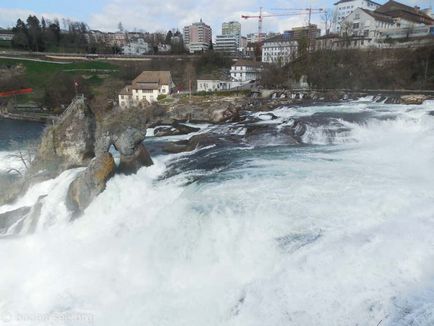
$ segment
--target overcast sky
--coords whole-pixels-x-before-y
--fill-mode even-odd
[[[267,13],[279,13],[279,11],[273,11],[272,8],[305,8],[311,6],[315,8],[332,8],[334,1],[322,0],[299,1],[295,0],[219,0],[215,1],[203,0],[75,0],[71,1],[65,0],[0,0],[0,27],[9,27],[14,26],[18,18],[25,18],[30,14],[52,18],[67,18],[87,23],[91,29],[97,29],[105,31],[117,31],[118,22],[122,22],[125,29],[133,31],[135,29],[149,32],[177,28],[181,30],[183,26],[202,19],[213,28],[213,35],[221,34],[221,25],[222,21],[237,20],[242,23],[242,33],[244,34],[257,31],[257,19],[241,20],[241,14],[257,14],[261,5]],[[264,18],[264,31],[282,32],[296,26],[307,24],[307,16],[292,16],[290,17],[274,17]],[[429,0],[406,0],[402,2],[410,5],[429,6]],[[317,14],[312,20],[320,25],[322,21]],[[376,0],[384,4],[386,0]]]

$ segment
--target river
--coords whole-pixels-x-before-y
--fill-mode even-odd
[[[263,119],[257,123],[281,128],[297,119],[307,125],[300,144],[285,144],[276,134],[260,136],[252,143],[235,146],[211,146],[190,154],[156,155],[154,166],[142,169],[134,176],[117,175],[108,182],[107,188],[88,208],[82,217],[71,222],[64,201],[68,184],[80,170],[67,171],[57,178],[34,186],[16,204],[0,207],[0,212],[35,203],[39,196],[47,195],[35,233],[17,235],[0,239],[0,326],[2,313],[12,322],[26,317],[29,325],[47,325],[46,321],[63,316],[57,325],[274,325],[434,325],[434,103],[430,102],[420,106],[388,105],[364,100],[353,102],[274,110],[275,120],[267,120],[264,115],[252,114]]]

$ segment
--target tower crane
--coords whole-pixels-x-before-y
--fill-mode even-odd
[[[286,16],[292,16],[303,15],[308,14],[308,26],[312,25],[311,24],[311,18],[312,14],[322,13],[325,10],[321,8],[315,8],[297,9],[291,8],[281,9],[283,8],[271,9],[274,10],[281,10],[286,11],[286,13],[278,14],[263,14],[263,8],[261,7],[260,6],[259,15],[242,15],[241,18],[246,19],[258,18],[258,42],[260,42],[261,41],[262,29],[263,18],[271,17]]]

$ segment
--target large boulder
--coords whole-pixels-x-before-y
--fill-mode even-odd
[[[228,107],[215,110],[211,112],[210,121],[213,123],[236,122],[240,121],[240,116],[238,108],[235,107],[231,105],[228,106]]]
[[[117,170],[120,173],[127,174],[127,175],[136,173],[141,167],[145,167],[152,166],[153,162],[149,153],[145,147],[141,142],[136,147],[134,151],[131,155],[126,155],[121,153],[120,158],[120,162]]]
[[[402,104],[413,105],[418,105],[423,104],[423,102],[429,98],[428,96],[420,94],[415,94],[411,95],[407,95],[401,96],[401,102]]]
[[[87,208],[94,198],[104,190],[106,186],[106,182],[114,175],[116,167],[113,157],[110,153],[106,152],[98,156],[92,160],[86,170],[80,173],[76,179],[70,184],[67,195],[66,204],[69,209],[76,215],[82,212]]]
[[[95,147],[96,154],[99,155],[107,152],[112,145],[120,154],[120,162],[118,172],[128,174],[135,173],[140,167],[152,165],[152,161],[148,152],[144,146],[143,142],[146,136],[147,126],[149,119],[149,113],[146,108],[131,108],[127,110],[115,110],[99,122],[97,129],[97,139]]]
[[[33,167],[37,169],[42,167],[60,170],[81,166],[86,166],[94,156],[94,150],[95,132],[96,124],[94,115],[84,99],[80,97],[74,100],[55,124],[47,128],[42,136],[41,143],[38,149]]]
[[[11,226],[18,222],[22,219],[31,211],[31,207],[22,207],[17,209],[0,214],[0,234],[2,234],[6,233]]]
[[[183,135],[195,132],[198,132],[201,128],[197,128],[186,125],[176,121],[169,125],[159,126],[155,127],[154,132],[154,136],[157,137],[170,136],[179,135]]]

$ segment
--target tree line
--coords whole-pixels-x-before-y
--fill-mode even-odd
[[[88,41],[86,35],[90,28],[83,22],[76,22],[68,20],[63,20],[64,30],[61,30],[60,24],[58,19],[50,20],[43,18],[40,20],[35,16],[30,15],[25,22],[18,18],[16,25],[12,30],[14,35],[12,41],[12,46],[17,49],[40,52],[49,51],[54,51],[57,49],[71,49],[78,51],[83,50],[87,50],[89,47]]]

